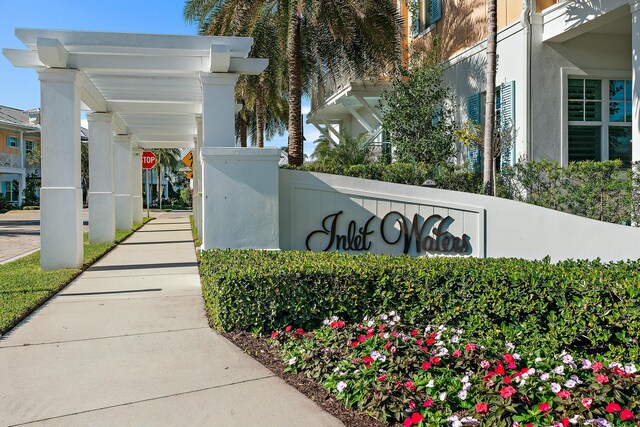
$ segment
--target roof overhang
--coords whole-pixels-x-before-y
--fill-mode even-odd
[[[195,115],[202,113],[202,93],[200,76],[207,73],[260,74],[268,66],[268,59],[248,58],[254,39],[242,37],[218,37],[50,30],[36,29],[16,29],[15,34],[26,46],[27,50],[3,49],[3,54],[17,67],[40,69],[74,69],[79,71],[80,96],[85,110],[114,113],[114,131],[119,134],[131,134],[133,143],[141,147],[188,148],[193,146],[196,129]]]

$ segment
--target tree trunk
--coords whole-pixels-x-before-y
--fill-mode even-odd
[[[298,166],[302,165],[303,161],[303,144],[301,103],[302,87],[301,48],[301,31],[300,0],[297,0],[290,5],[289,24],[287,42],[287,50],[289,81],[289,90],[288,95],[290,106],[289,112],[288,133],[289,163]]]
[[[243,147],[247,147],[247,122],[244,117],[243,114],[239,114],[238,117],[239,136],[240,142],[240,146]]]
[[[493,186],[493,141],[495,122],[495,94],[496,76],[497,60],[496,56],[497,42],[497,0],[488,0],[488,6],[487,25],[488,29],[487,46],[486,87],[484,151],[484,163],[483,186],[484,194],[489,195],[494,195]]]
[[[264,148],[264,130],[265,126],[264,105],[264,92],[263,79],[261,76],[256,87],[255,113],[256,117],[256,146],[260,148]]]

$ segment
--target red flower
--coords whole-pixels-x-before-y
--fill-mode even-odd
[[[403,423],[403,426],[405,427],[409,427],[415,425],[410,417],[406,419],[405,419]]]
[[[609,381],[609,377],[603,374],[598,374],[596,377],[596,381],[600,384],[608,383]]]
[[[426,370],[430,369],[431,365],[431,363],[429,362],[424,362],[421,366],[421,368],[424,370]]]
[[[291,326],[287,326],[285,329],[286,332],[290,332],[292,328]]]
[[[475,350],[476,346],[475,344],[470,343],[465,346],[465,350],[470,352]]]
[[[568,427],[569,423],[570,423],[569,418],[566,417],[562,419],[561,422],[564,427]]]
[[[363,362],[367,368],[371,366],[371,365],[374,360],[373,358],[367,355],[362,358]]]
[[[487,413],[488,411],[488,404],[484,403],[477,403],[475,409],[477,413]]]
[[[383,331],[385,327],[385,326],[386,325],[382,324],[378,326],[378,330],[381,331]]]
[[[419,339],[416,341],[416,345],[421,346],[423,344],[424,340],[423,339]]]
[[[432,338],[428,338],[430,339],[427,339],[426,343],[429,345],[433,345],[435,342],[436,341]]]
[[[362,343],[363,343],[368,339],[363,335],[359,335],[361,336],[358,336],[357,340]]]
[[[495,373],[499,375],[504,375],[505,373],[504,366],[500,363],[498,363],[496,369],[495,368]]]
[[[592,364],[592,367],[591,367],[594,373],[598,372],[599,370],[603,368],[603,367],[602,363],[598,362]]]
[[[511,362],[506,366],[510,369],[512,369],[512,370],[517,368],[517,364],[515,362]]]
[[[433,404],[433,400],[429,399],[430,400],[425,401],[423,405],[423,407],[431,407]]]
[[[414,390],[416,388],[414,383],[411,381],[406,381],[404,384],[404,385],[407,389]]]
[[[505,362],[510,363],[511,363],[515,361],[514,357],[510,354],[505,354],[504,357]]]
[[[418,333],[418,331],[416,330],[412,330],[410,333],[411,336],[416,336]]]
[[[504,385],[505,384],[510,384],[510,383],[512,380],[513,379],[509,376],[507,376],[503,378]]]
[[[300,335],[304,335],[305,332],[304,331],[302,328],[298,328],[297,331],[298,334]]]
[[[452,356],[457,358],[461,356],[462,354],[463,353],[459,350],[455,350],[452,354]]]
[[[353,348],[357,347],[359,345],[358,341],[354,341],[350,343],[350,346]]]
[[[562,398],[563,399],[568,399],[570,396],[570,392],[566,390],[562,390],[557,393],[558,397]]]
[[[532,427],[534,426],[530,423],[528,423],[524,426],[527,427]]]
[[[438,365],[440,362],[440,358],[434,356],[430,358],[430,362],[435,365]]]
[[[546,412],[550,411],[551,407],[549,403],[545,402],[543,403],[542,403],[538,406],[538,410],[539,410],[542,412]]]
[[[583,398],[581,402],[586,409],[590,409],[593,401],[593,399],[589,398]]]
[[[274,331],[271,335],[272,340],[273,339],[275,339],[279,336],[279,332],[278,331]]]
[[[416,401],[410,401],[409,404],[409,408],[412,410],[416,410],[417,406],[415,402]]]
[[[378,382],[379,381],[384,381],[387,377],[386,375],[382,375],[376,378]]]
[[[621,407],[616,403],[612,402],[606,406],[606,410],[610,413],[619,412],[621,411]]]
[[[624,421],[635,418],[634,417],[634,414],[628,409],[624,409],[620,414],[620,418]]]
[[[387,342],[384,347],[384,348],[388,350],[392,345],[393,344],[389,341],[387,341]]]
[[[505,399],[509,398],[510,397],[516,393],[516,391],[513,387],[509,386],[505,386],[507,387],[503,387],[500,391],[501,396]]]
[[[411,419],[414,424],[419,424],[424,418],[424,416],[418,412],[416,412],[412,414]]]

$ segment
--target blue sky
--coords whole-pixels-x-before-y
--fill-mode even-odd
[[[185,23],[182,17],[184,0],[111,0],[107,1],[85,0],[31,0],[27,2],[17,1],[2,1],[2,13],[0,13],[0,48],[14,48],[23,49],[24,45],[14,35],[15,27],[120,32],[158,33],[175,34],[196,34],[196,27]],[[0,105],[24,109],[39,107],[40,101],[39,84],[35,70],[14,68],[3,55],[0,59]],[[310,154],[313,150],[313,142],[318,136],[318,131],[312,126],[305,126],[305,135],[308,142],[305,146],[305,153]],[[285,136],[274,138],[268,145],[282,146],[287,144]],[[308,101],[303,101],[303,112],[308,111]]]

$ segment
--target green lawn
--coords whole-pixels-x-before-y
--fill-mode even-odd
[[[0,266],[0,335],[5,333],[68,284],[85,269],[147,222],[152,218],[145,218],[143,222],[135,224],[132,230],[121,230],[116,232],[116,243],[88,243],[88,233],[84,234],[84,264],[83,269],[68,269],[45,271],[40,270],[40,251],[20,259]]]

